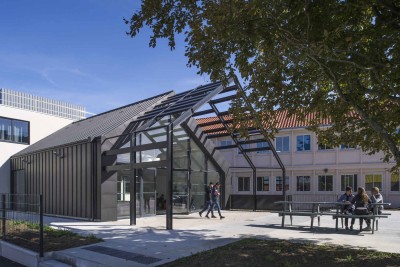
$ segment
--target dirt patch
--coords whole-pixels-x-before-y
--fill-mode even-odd
[[[97,238],[93,235],[85,236],[81,236],[68,230],[64,230],[54,229],[50,227],[46,226],[43,233],[44,239],[44,252],[63,250],[70,248],[93,244],[95,243],[102,242],[102,239]],[[35,252],[39,252],[39,232],[34,229],[27,229],[25,225],[17,226],[16,228],[15,224],[11,233],[7,233],[6,237],[6,241],[21,247],[31,250]]]
[[[303,243],[293,243],[281,240],[269,240],[245,239],[240,241],[218,248],[193,255],[162,266],[166,266],[170,267],[175,266],[248,266],[284,266],[288,267],[303,266],[333,266],[337,267],[344,266],[360,266],[364,267],[375,266],[400,266],[400,254],[378,252],[365,249],[357,249],[340,246],[328,245],[319,245]]]

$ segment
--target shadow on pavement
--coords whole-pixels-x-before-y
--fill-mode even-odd
[[[23,267],[25,266],[18,263],[12,261],[6,258],[0,256],[0,266],[3,267]]]

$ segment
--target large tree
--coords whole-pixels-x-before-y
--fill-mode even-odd
[[[197,66],[200,74],[208,74],[212,80],[221,80],[226,82],[228,78],[237,75],[244,81],[247,97],[268,128],[272,129],[271,138],[276,132],[276,112],[286,111],[289,116],[295,115],[299,119],[307,119],[313,131],[317,132],[320,141],[332,145],[346,144],[359,147],[372,154],[382,150],[385,161],[394,160],[400,167],[400,91],[399,87],[400,77],[400,1],[377,0],[205,0],[142,0],[141,8],[126,23],[130,25],[129,35],[135,37],[143,27],[150,27],[153,33],[149,45],[154,48],[160,38],[168,38],[170,48],[175,49],[175,40],[177,33],[185,36],[188,66]],[[245,101],[239,97],[232,108],[238,125],[243,125]],[[320,128],[320,122],[329,118],[332,127],[325,129]]]

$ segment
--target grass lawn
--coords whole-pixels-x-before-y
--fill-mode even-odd
[[[193,255],[161,266],[166,266],[170,267],[175,266],[208,266],[280,266],[284,267],[307,266],[324,267],[333,266],[337,267],[342,266],[360,266],[365,267],[372,266],[376,267],[393,266],[400,266],[400,254],[378,252],[365,249],[359,249],[340,246],[328,245],[319,245],[303,243],[293,243],[281,240],[271,240],[246,239],[218,248]]]

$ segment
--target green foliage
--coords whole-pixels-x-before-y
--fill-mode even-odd
[[[346,255],[345,261],[349,263],[353,262],[354,261],[352,255],[348,255],[347,257]]]
[[[102,241],[102,239],[97,237],[93,234],[89,234],[86,238],[89,240],[100,241]]]
[[[212,80],[221,80],[225,82],[233,75],[239,75],[245,83],[246,94],[267,128],[271,129],[271,138],[275,135],[277,126],[276,113],[284,111],[300,120],[307,121],[323,143],[334,147],[344,143],[359,147],[371,154],[382,151],[384,155],[383,161],[395,160],[400,167],[400,91],[399,87],[400,77],[400,1],[376,0],[299,1],[295,0],[205,0],[201,1],[187,0],[142,0],[142,7],[126,23],[130,25],[129,35],[135,37],[141,28],[149,26],[153,32],[149,46],[155,47],[159,38],[168,38],[171,49],[175,48],[175,34],[184,34],[186,38],[186,53],[188,65],[198,67],[200,74],[208,74]],[[236,121],[246,135],[247,108],[243,98],[239,97],[232,106]],[[326,119],[330,120],[331,128],[320,128],[321,122]]]

